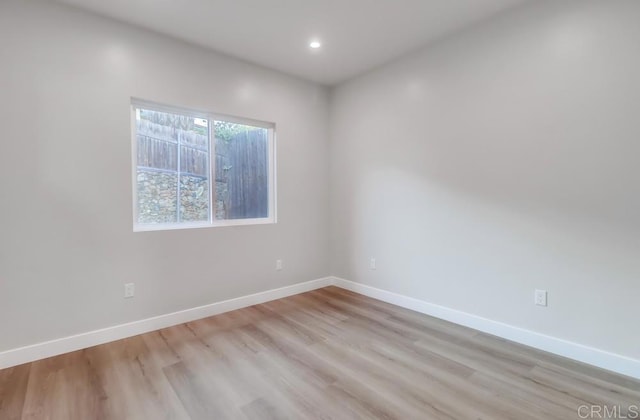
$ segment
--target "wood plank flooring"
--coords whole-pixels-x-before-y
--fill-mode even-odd
[[[632,415],[634,406],[640,406],[640,382],[542,352],[340,289],[329,287],[315,291],[4,370],[0,370],[0,419],[331,419],[562,419],[578,419],[579,406],[606,405]]]

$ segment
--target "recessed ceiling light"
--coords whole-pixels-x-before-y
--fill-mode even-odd
[[[321,47],[321,43],[318,41],[314,41],[310,42],[309,46],[314,49],[317,49]]]

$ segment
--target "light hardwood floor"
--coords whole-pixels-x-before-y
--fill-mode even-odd
[[[0,419],[308,419],[518,419],[577,419],[579,406],[602,405],[621,408],[622,413],[640,404],[640,382],[535,350],[334,287],[330,287],[72,353],[0,371]]]

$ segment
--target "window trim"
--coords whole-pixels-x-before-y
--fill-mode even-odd
[[[131,116],[131,136],[132,158],[131,171],[133,226],[133,232],[145,232],[218,227],[277,224],[277,217],[276,130],[276,123],[216,113],[200,111],[185,107],[168,105],[135,98],[131,98],[130,108]],[[208,119],[209,143],[208,173],[209,177],[209,221],[148,224],[138,223],[137,170],[137,141],[136,112],[139,108],[184,115],[195,118]],[[269,176],[268,189],[268,216],[264,218],[230,219],[215,220],[215,146],[212,140],[215,136],[214,125],[215,120],[237,123],[267,129],[268,135],[268,172]]]

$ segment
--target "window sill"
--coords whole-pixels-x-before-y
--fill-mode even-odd
[[[256,218],[252,219],[244,219],[224,220],[212,222],[200,222],[165,224],[140,224],[134,225],[133,231],[134,233],[141,232],[164,231],[189,229],[208,228],[217,228],[221,227],[242,226],[273,224],[278,223],[272,218]]]

